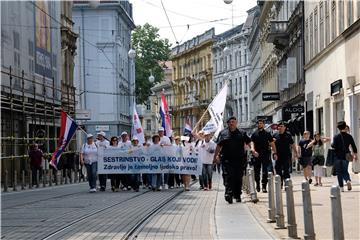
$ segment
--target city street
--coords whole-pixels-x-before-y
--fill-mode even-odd
[[[230,238],[253,239],[275,239],[257,221],[249,209],[252,203],[236,203],[229,205],[223,199],[223,186],[220,182],[219,175],[215,175],[215,188],[211,191],[200,191],[198,183],[192,184],[192,191],[185,192],[181,189],[165,190],[158,193],[143,189],[139,193],[130,191],[113,193],[109,190],[93,194],[87,193],[87,183],[67,185],[57,187],[2,194],[2,239],[135,239],[226,239]]]

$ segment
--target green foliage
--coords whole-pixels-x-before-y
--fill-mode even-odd
[[[135,77],[136,87],[135,91],[137,103],[143,103],[147,101],[149,96],[151,93],[150,88],[155,84],[163,80],[164,78],[164,72],[161,65],[160,67],[160,62],[169,60],[171,49],[170,50],[171,45],[167,39],[160,39],[160,35],[158,33],[159,29],[147,23],[142,26],[137,26],[132,34],[132,48],[136,51],[135,64]],[[148,79],[151,74],[151,70],[155,79],[154,83],[150,83]]]

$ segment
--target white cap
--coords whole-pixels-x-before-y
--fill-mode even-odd
[[[132,141],[136,141],[134,140],[138,141],[138,139],[135,135],[132,139]]]
[[[94,137],[93,136],[92,134],[87,134],[87,139],[90,138]]]
[[[158,131],[164,131],[164,128],[163,127],[159,127]]]
[[[129,134],[125,131],[124,130],[121,134],[121,136],[126,135],[127,135]]]
[[[99,135],[100,135],[104,137],[106,136],[106,133],[102,131],[101,131],[96,134]]]

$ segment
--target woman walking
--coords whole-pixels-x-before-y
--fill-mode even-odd
[[[325,143],[330,141],[330,138],[326,137],[321,137],[320,133],[316,133],[313,141],[309,143],[308,148],[313,148],[312,164],[314,168],[314,172],[315,180],[316,182],[314,186],[322,186],[321,177],[322,179],[323,173],[323,167],[325,162],[324,151],[324,145]]]
[[[121,176],[120,174],[110,174],[111,184],[111,189],[113,192],[117,192],[119,191]],[[110,147],[108,148],[119,148],[118,143],[118,137],[114,136],[110,138]]]
[[[303,134],[303,139],[301,139],[299,143],[300,151],[300,158],[299,162],[303,167],[304,174],[305,180],[307,180],[311,185],[312,181],[311,177],[312,169],[312,147],[309,147],[309,145],[311,141],[310,137],[310,133],[309,131],[305,131]]]
[[[94,139],[92,134],[88,134],[87,137],[87,141],[82,147],[80,153],[80,164],[82,165],[86,164],[85,165],[87,171],[87,175],[90,189],[89,192],[91,193],[96,192],[96,188],[97,170],[97,154],[98,150],[96,144],[94,143]]]

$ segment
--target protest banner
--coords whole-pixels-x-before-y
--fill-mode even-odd
[[[200,175],[202,170],[202,165],[197,150],[192,149],[180,146],[168,146],[152,145],[148,147],[137,147],[126,150],[118,148],[114,148],[98,149],[98,174],[126,174],[149,173],[166,173],[183,174]]]

